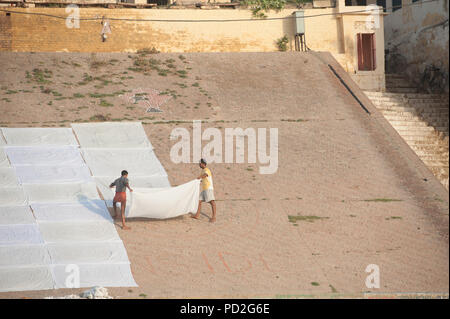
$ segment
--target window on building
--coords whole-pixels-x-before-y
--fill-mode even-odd
[[[157,4],[159,6],[164,6],[169,4],[169,0],[147,0],[147,4]]]
[[[392,10],[393,12],[402,8],[402,0],[392,0]]]
[[[382,6],[383,8],[383,12],[386,12],[386,0],[377,0],[376,3],[378,6]]]
[[[358,71],[372,71],[376,69],[376,56],[375,37],[375,33],[358,33],[357,36],[358,65]]]

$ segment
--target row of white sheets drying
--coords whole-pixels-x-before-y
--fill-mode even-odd
[[[73,124],[74,135],[72,129],[62,128],[2,128],[4,139],[0,136],[0,176],[2,195],[0,199],[0,284],[0,291],[36,290],[66,287],[67,265],[76,264],[80,272],[80,288],[94,285],[111,286],[136,286],[130,270],[129,261],[123,244],[116,231],[104,202],[99,199],[96,186],[98,186],[107,203],[111,203],[114,190],[108,187],[124,168],[130,172],[130,182],[135,188],[170,187],[166,172],[156,157],[140,123],[89,123],[85,124]],[[169,215],[176,211],[173,206],[168,208]],[[78,140],[82,148],[80,153]]]
[[[80,278],[79,287],[90,287],[94,285],[111,286],[137,286],[131,274],[129,262],[124,246],[117,233],[105,205],[102,200],[72,203],[35,204],[31,205],[34,215],[28,206],[0,207],[0,291],[43,290],[48,289],[67,288],[68,266],[75,266]]]
[[[106,122],[102,123],[73,123],[72,127],[77,136],[76,138],[71,128],[1,128],[5,141],[0,136],[0,145],[19,146],[76,146],[80,145],[85,148],[118,148],[122,149],[129,148],[153,148],[146,135],[140,122]],[[81,142],[78,143],[77,138]]]
[[[95,183],[78,147],[78,143],[71,129],[46,129],[34,128],[18,129],[2,128],[6,141],[0,149],[0,180],[11,187],[1,187],[0,212],[0,291],[42,290],[46,289],[67,288],[68,270],[79,272],[79,287],[90,287],[95,285],[110,286],[137,286],[131,274],[130,264],[124,246],[117,233],[104,201],[100,200]],[[77,268],[67,269],[69,265]]]
[[[92,178],[90,170],[95,177],[102,177],[117,178],[125,167],[129,173],[130,177],[138,177],[140,185],[145,186],[141,181],[150,180],[155,177],[152,181],[146,183],[150,186],[156,186],[163,187],[168,185],[167,174],[152,150],[148,149],[133,149],[124,151],[116,149],[107,149],[103,150],[99,149],[87,149],[83,150],[83,155],[88,165],[87,167],[81,156],[79,149],[75,147],[45,147],[41,148],[31,147],[4,147],[4,150],[10,159],[12,163],[20,183],[64,183],[87,182]],[[0,167],[0,176],[13,186],[12,171],[6,167]]]

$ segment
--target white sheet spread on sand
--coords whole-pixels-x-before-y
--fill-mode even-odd
[[[27,200],[25,196],[24,191],[21,187],[2,187],[0,190],[1,191],[0,202],[0,206],[22,206],[27,204]]]
[[[10,167],[10,164],[5,151],[4,149],[5,148],[0,146],[0,167]]]
[[[113,287],[126,287],[137,286],[132,276],[128,257],[124,246],[118,234],[104,201],[100,200],[94,180],[82,156],[72,129],[38,129],[34,128],[14,129],[1,129],[7,143],[0,148],[0,242],[0,291],[15,291],[66,288],[66,264],[77,264],[80,269],[80,287],[104,286]],[[140,185],[168,184],[167,175],[157,159],[154,155],[140,123],[115,128],[110,130],[113,126],[103,126],[103,128],[85,131],[84,139],[93,145],[101,143],[121,148],[120,153],[130,153],[128,157],[123,158],[121,164],[135,156],[134,167],[141,165],[152,167],[136,173],[149,172],[158,174],[163,172],[163,176],[155,178],[151,182],[145,181]],[[116,169],[113,165],[114,172],[108,175],[117,176],[123,168]],[[136,152],[128,147],[146,147]],[[120,135],[121,131],[129,129],[130,134]],[[112,149],[112,154],[107,152],[106,156],[118,154]],[[98,154],[93,150],[94,160]]]
[[[6,168],[0,167],[0,178],[1,188],[6,187],[18,187],[20,186],[19,181],[16,175],[14,168]]]
[[[78,183],[56,184],[27,184],[23,186],[26,195],[28,199],[29,203],[50,202],[58,202],[65,203],[85,201],[95,199],[99,199],[98,193],[95,185],[92,181],[88,183]]]
[[[187,183],[175,187],[163,188],[135,188],[131,194],[131,204],[127,212],[127,217],[141,217],[161,219],[176,217],[190,212],[194,213],[197,211],[199,198],[199,190],[200,180],[194,180]]]
[[[129,263],[116,263],[114,264],[80,264],[79,269],[80,287],[92,287],[93,285],[107,287],[136,287],[137,285],[132,276]],[[67,277],[67,273],[65,270],[65,265],[57,265],[52,267],[53,272],[55,279],[56,288],[66,288],[65,281]]]
[[[15,167],[17,176],[22,184],[32,184],[39,183],[37,184],[58,183],[87,183],[93,180],[87,165],[69,166],[59,166],[37,165],[19,165]]]
[[[153,176],[131,177],[130,176],[129,181],[130,186],[132,189],[137,188],[161,188],[170,187],[170,183],[167,176],[159,176],[155,175]],[[108,206],[112,208],[112,201],[115,194],[115,188],[110,188],[109,186],[118,176],[111,176],[109,177],[94,177],[96,184]],[[127,199],[130,199],[129,191],[127,190]]]
[[[132,148],[153,148],[147,137],[141,123],[139,122],[104,122],[102,123],[82,123],[72,124],[72,127],[79,141],[82,148],[119,148],[123,149]]]
[[[153,176],[151,175],[168,176],[164,168],[161,164],[153,151],[149,148],[143,148],[141,149],[82,149],[83,156],[92,172],[93,176],[115,176],[120,175],[120,172],[125,169],[128,171],[130,178],[133,176]]]
[[[59,221],[71,222],[76,221],[106,221],[111,222],[113,221],[109,212],[103,200],[92,200],[76,203],[35,203],[31,205],[35,217],[38,222],[43,222],[50,221],[54,222]]]
[[[29,206],[0,206],[0,225],[5,225],[12,224],[10,225],[23,224],[33,224],[36,222],[32,212]]]
[[[51,269],[49,266],[32,266],[30,267],[8,267],[0,268],[0,292],[15,291],[41,290],[52,289],[54,288],[54,282]]]
[[[71,264],[75,263],[79,264],[106,263],[127,263],[129,262],[125,248],[122,241],[110,241],[112,242],[88,243],[58,243],[48,244],[47,247],[52,260],[56,264]]]
[[[3,147],[13,165],[56,165],[60,166],[67,165],[75,165],[73,166],[86,165],[77,146],[42,147],[22,147]]]
[[[92,242],[101,242],[116,241],[120,239],[113,223],[104,221],[102,222],[72,222],[68,223],[64,222],[47,222],[39,223],[39,228],[45,243],[69,243]]]
[[[9,146],[55,146],[72,145],[79,146],[71,128],[1,128],[2,132]]]
[[[9,245],[19,245],[38,244],[43,243],[42,237],[38,227],[36,224],[27,224],[23,225],[0,225],[0,246]]]
[[[0,246],[0,267],[17,267],[25,265],[30,266],[36,266],[48,264],[50,263],[50,256],[44,244],[37,244],[33,245],[16,245]]]

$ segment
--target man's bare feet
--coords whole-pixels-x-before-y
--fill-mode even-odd
[[[124,230],[131,230],[131,227],[123,225],[122,228]]]
[[[199,217],[199,215],[195,214],[195,215],[191,213],[191,218],[198,219]]]
[[[213,223],[216,221],[216,218],[214,217],[210,219],[210,222]]]

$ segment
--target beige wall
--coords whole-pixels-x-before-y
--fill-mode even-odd
[[[13,14],[8,18],[0,11],[0,30],[6,34],[11,34],[10,41],[2,41],[1,50],[16,51],[106,52],[134,52],[139,49],[154,47],[163,52],[246,52],[277,51],[276,40],[286,35],[290,38],[289,50],[294,50],[294,37],[295,23],[294,19],[227,22],[155,22],[111,21],[112,32],[106,42],[102,42],[100,34],[101,26],[100,21],[80,21],[80,29],[66,27],[65,20],[33,15]],[[366,14],[353,15],[345,14],[305,18],[306,42],[312,50],[331,52],[358,83],[363,84],[364,88],[376,89],[384,86],[384,82],[381,78],[384,73],[384,41],[382,28],[372,31],[365,29]],[[157,19],[178,20],[182,19],[197,20],[211,20],[252,19],[250,10],[238,9],[234,10],[158,9],[147,10],[131,9],[80,8],[81,18],[90,17]],[[374,72],[357,72],[357,56],[355,43],[357,32],[376,32],[378,69]],[[13,8],[17,11],[35,13],[44,13],[66,17],[65,8]],[[305,16],[336,13],[336,8],[305,10]],[[270,18],[291,16],[293,9],[269,13]]]

